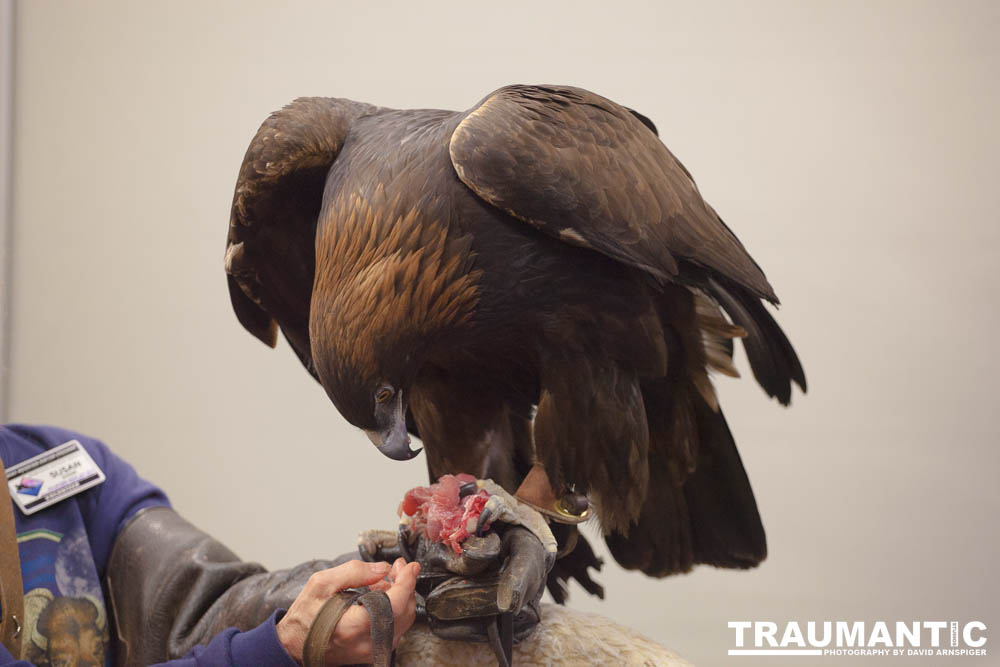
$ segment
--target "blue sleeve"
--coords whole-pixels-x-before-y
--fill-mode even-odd
[[[169,501],[164,493],[156,486],[140,477],[132,466],[111,452],[107,445],[96,439],[68,430],[49,426],[35,427],[12,424],[9,428],[47,448],[52,448],[73,439],[78,440],[106,475],[105,482],[79,495],[78,500],[99,579],[104,582],[107,565],[114,542],[122,526],[140,510],[148,507],[169,506]]]
[[[277,639],[276,625],[285,610],[278,610],[258,627],[246,632],[240,632],[233,628],[228,629],[216,635],[207,646],[198,646],[182,658],[161,663],[165,667],[300,667],[284,649]],[[0,667],[33,667],[31,663],[15,660],[4,647],[0,644]]]
[[[160,664],[172,667],[299,667],[298,663],[287,653],[278,640],[276,628],[277,623],[284,614],[284,610],[278,610],[259,626],[247,632],[240,632],[233,628],[228,629],[216,635],[207,646],[196,646],[185,657]]]

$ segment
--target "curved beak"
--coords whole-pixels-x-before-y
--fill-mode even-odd
[[[384,428],[380,430],[364,430],[367,436],[381,453],[393,460],[402,461],[410,460],[419,454],[423,449],[410,449],[410,438],[406,425],[405,411],[402,400],[402,392],[398,392],[391,422]]]

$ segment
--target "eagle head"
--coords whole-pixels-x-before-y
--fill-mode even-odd
[[[335,406],[350,423],[364,430],[380,452],[396,460],[408,460],[421,451],[410,449],[406,419],[410,390],[429,352],[446,344],[452,334],[471,320],[478,300],[477,281],[481,272],[469,268],[470,257],[465,244],[450,244],[446,227],[436,225],[422,226],[417,208],[400,215],[386,215],[359,197],[342,198],[329,207],[329,213],[317,230],[315,275],[309,320],[310,347],[318,378]]]
[[[351,292],[342,291],[330,299],[315,293],[310,323],[312,352],[317,375],[328,396],[347,421],[363,430],[379,451],[393,460],[409,460],[420,452],[411,448],[406,419],[411,386],[421,364],[423,341],[407,324],[401,312],[394,316],[371,300],[351,298]],[[396,302],[386,306],[399,308],[404,304]]]

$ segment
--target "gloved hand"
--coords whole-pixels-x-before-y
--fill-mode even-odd
[[[417,585],[417,615],[426,619],[432,631],[442,638],[470,641],[491,641],[499,614],[511,614],[513,638],[519,640],[528,634],[539,621],[539,601],[544,591],[547,575],[555,560],[556,542],[544,518],[536,511],[521,503],[490,480],[478,480],[462,487],[462,496],[484,489],[491,494],[479,522],[479,529],[491,526],[488,531],[465,538],[460,555],[444,544],[410,532],[408,522],[404,520],[396,534],[386,531],[367,531],[359,537],[359,550],[364,560],[391,560],[399,556],[421,563],[421,573]]]

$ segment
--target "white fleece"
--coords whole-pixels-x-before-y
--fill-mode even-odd
[[[620,665],[662,667],[692,667],[691,664],[663,646],[630,629],[599,615],[577,611],[556,605],[542,604],[542,621],[530,636],[514,647],[514,664],[518,667],[600,665]],[[424,624],[418,623],[413,626],[401,640],[398,648],[397,663],[401,667],[462,666],[496,666],[496,658],[486,644],[446,641],[435,637]]]

